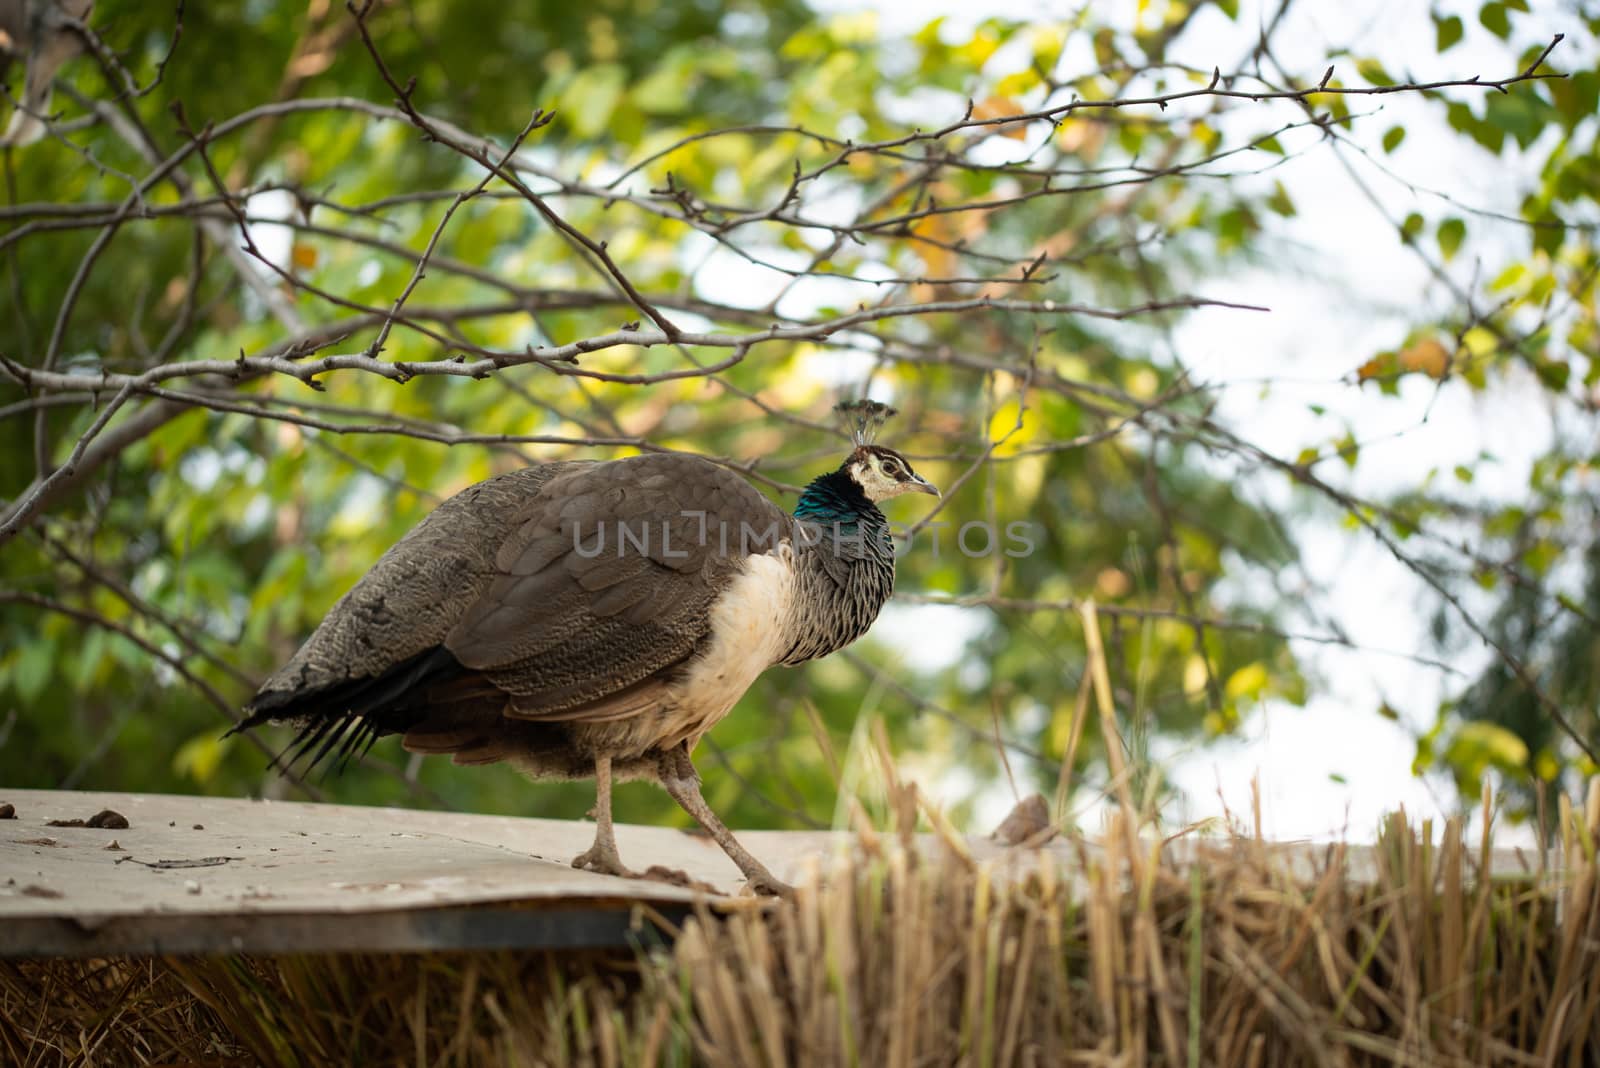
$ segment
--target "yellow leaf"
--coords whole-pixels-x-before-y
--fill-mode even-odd
[[[991,441],[1004,442],[996,447],[994,455],[999,456],[1013,455],[1027,444],[1033,435],[1031,426],[1034,422],[1025,411],[1021,415],[1021,423],[1019,427],[1019,403],[1014,399],[999,406],[990,420],[989,431]]]
[[[864,11],[836,15],[827,23],[827,28],[833,39],[834,43],[839,45],[862,44],[872,41],[877,35],[878,17],[876,12]]]
[[[1088,119],[1067,119],[1062,122],[1057,133],[1057,142],[1062,151],[1075,154],[1086,160],[1091,160],[1098,156],[1107,136],[1105,124]]]
[[[972,116],[973,120],[986,120],[1001,119],[1022,114],[1024,110],[1015,100],[1000,96],[991,96],[974,106]],[[1001,135],[1012,139],[1021,140],[1026,138],[1026,123],[1002,124],[998,127]]]
[[[1143,367],[1136,370],[1129,375],[1126,382],[1126,388],[1130,395],[1140,400],[1154,399],[1160,386],[1160,380],[1155,371],[1147,367]]]
[[[172,759],[172,767],[175,774],[191,776],[197,783],[204,784],[214,775],[225,751],[225,744],[214,731],[207,731],[192,738],[179,747]]]
[[[1225,695],[1230,699],[1237,699],[1243,697],[1258,698],[1265,689],[1269,680],[1268,670],[1264,663],[1257,661],[1239,669],[1230,676],[1224,687]]]
[[[1074,717],[1074,703],[1069,696],[1061,700],[1051,722],[1049,746],[1054,752],[1064,754],[1070,742]]]
[[[925,264],[927,277],[934,279],[959,273],[960,265],[956,248],[982,234],[987,224],[986,214],[973,212],[935,212],[925,215],[910,224],[910,233],[921,239],[912,245]],[[937,181],[926,191],[936,204],[949,204],[958,199],[960,193],[947,183]],[[915,204],[925,211],[930,205],[930,201],[918,200]]]
[[[1465,332],[1461,339],[1469,354],[1475,358],[1482,359],[1492,354],[1498,349],[1499,343],[1494,333],[1483,326],[1473,326]]]
[[[997,92],[1003,95],[1011,95],[1029,92],[1039,87],[1042,82],[1036,70],[1032,67],[1013,72],[1004,76],[997,81],[995,87]]]
[[[1457,730],[1450,746],[1452,762],[1476,766],[1480,770],[1487,766],[1492,766],[1505,770],[1516,770],[1526,767],[1530,754],[1524,741],[1508,729],[1486,721],[1471,721],[1464,724]]]
[[[1429,338],[1407,347],[1400,353],[1399,362],[1402,371],[1423,373],[1436,380],[1444,378],[1450,367],[1450,354],[1443,344],[1435,339]]]
[[[308,270],[315,268],[318,261],[318,253],[316,248],[308,243],[296,242],[292,246],[291,254],[293,263],[297,268]]]

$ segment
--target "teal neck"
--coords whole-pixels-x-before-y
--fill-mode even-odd
[[[837,523],[850,532],[862,520],[874,515],[881,516],[859,486],[844,469],[840,469],[815,478],[802,492],[794,512],[795,518],[827,526]]]

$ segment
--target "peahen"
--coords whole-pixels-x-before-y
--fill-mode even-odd
[[[412,753],[451,754],[457,764],[511,763],[531,778],[596,779],[596,841],[572,864],[598,872],[633,877],[617,853],[611,818],[611,785],[616,780],[653,779],[715,838],[758,892],[782,892],[784,886],[739,843],[702,799],[690,753],[770,665],[796,665],[842,648],[866,632],[893,589],[894,559],[889,527],[876,503],[908,492],[939,493],[894,450],[871,443],[872,432],[889,410],[865,401],[855,407],[855,448],[838,468],[811,481],[790,516],[725,467],[687,454],[647,454],[606,462],[556,461],[493,477],[450,497],[387,552],[335,606],[296,654],[262,685],[235,731],[289,719],[299,725],[290,760],[346,762],[384,735],[397,734]]]

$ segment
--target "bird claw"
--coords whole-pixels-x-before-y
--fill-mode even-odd
[[[576,869],[625,878],[635,879],[644,877],[625,866],[614,848],[606,848],[596,844],[572,860],[571,866]]]
[[[791,901],[796,895],[795,888],[772,876],[768,873],[748,877],[744,887],[744,892],[755,895],[776,897]]]
[[[653,865],[644,872],[637,872],[623,865],[615,849],[609,849],[596,845],[572,860],[571,864],[573,868],[623,878],[663,883],[715,895],[722,893],[716,887],[692,877],[682,870],[668,868],[661,865]]]

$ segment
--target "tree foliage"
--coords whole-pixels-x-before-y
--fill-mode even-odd
[[[1580,420],[1594,409],[1594,71],[1548,78],[1564,53],[1506,46],[1504,70],[1428,77],[1339,54],[1330,73],[1281,70],[1268,32],[1201,67],[1175,58],[1186,40],[1240,18],[1235,5],[1150,5],[1129,25],[1085,11],[1060,23],[934,21],[908,38],[877,33],[870,16],[815,16],[796,4],[673,5],[631,0],[526,9],[456,0],[404,4],[154,8],[103,0],[90,23],[90,54],[61,72],[51,137],[7,154],[0,238],[6,296],[0,429],[10,463],[0,475],[0,699],[7,705],[0,779],[19,785],[251,792],[263,786],[263,752],[218,735],[236,708],[381,552],[446,495],[500,470],[547,458],[679,449],[716,457],[784,501],[842,451],[827,411],[840,395],[871,391],[903,409],[891,439],[951,493],[931,523],[908,511],[897,606],[862,646],[804,670],[770,672],[708,740],[708,799],[737,826],[826,823],[877,719],[900,753],[962,801],[1009,774],[1050,790],[1066,757],[1086,790],[1100,788],[1093,721],[1080,734],[1084,599],[1096,600],[1126,739],[1148,769],[1151,737],[1221,738],[1266,702],[1301,704],[1315,685],[1307,648],[1357,644],[1303,601],[1326,581],[1306,572],[1299,546],[1307,511],[1384,545],[1441,599],[1440,641],[1491,636],[1501,655],[1420,744],[1469,779],[1489,763],[1514,776],[1592,769],[1597,676],[1578,657],[1594,637],[1593,436],[1557,434],[1524,499],[1495,507],[1428,483],[1390,502],[1355,493],[1343,476],[1364,461],[1350,431],[1281,456],[1217,415],[1214,385],[1194,375],[1173,339],[1192,316],[1262,315],[1208,295],[1228,272],[1295,258],[1274,230],[1307,206],[1274,173],[1293,159],[1400,150],[1408,134],[1366,105],[1395,93],[1428,102],[1462,138],[1541,165],[1520,214],[1522,242],[1486,282],[1471,211],[1397,217],[1395,249],[1425,258],[1452,297],[1343,383],[1401,400],[1418,375],[1436,389],[1496,390],[1528,377]],[[506,768],[463,773],[379,746],[373,765],[307,788],[336,798],[577,816],[589,803],[587,786],[527,788]],[[1442,15],[1421,67],[1445,71],[1465,25]],[[1478,21],[1493,37],[1516,41],[1517,6],[1486,4]],[[671,805],[645,790],[619,794],[620,818],[656,817]],[[1470,723],[1492,723],[1524,739],[1525,755],[1494,733],[1479,756]],[[994,532],[1024,522],[1032,551],[1010,556]],[[1461,603],[1462,579],[1496,587]]]

